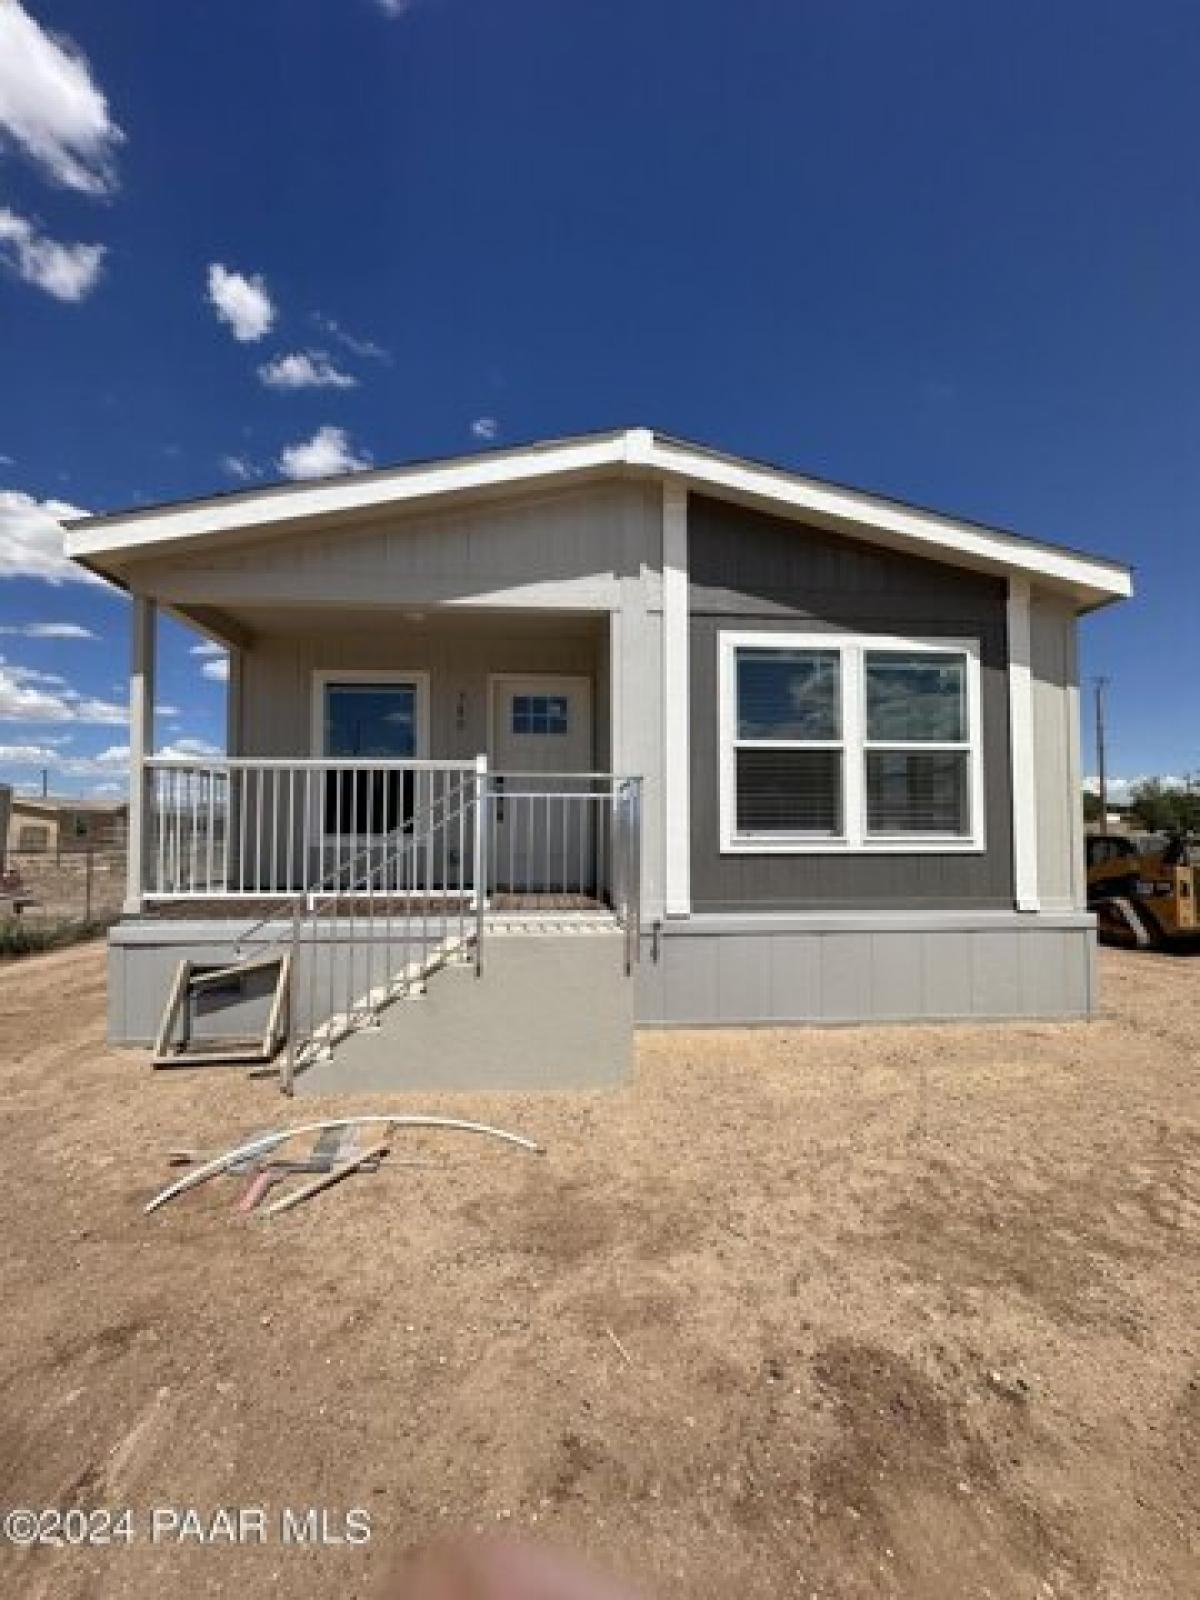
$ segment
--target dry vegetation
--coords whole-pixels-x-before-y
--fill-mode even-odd
[[[152,1078],[139,1057],[103,1048],[103,952],[93,947],[24,962],[1,971],[0,1500],[7,1505],[365,1506],[375,1531],[366,1549],[151,1547],[1,1553],[3,1593],[25,1597],[360,1596],[383,1592],[397,1551],[452,1528],[513,1528],[580,1549],[661,1600],[908,1596],[931,1600],[1180,1597],[1200,1593],[1200,960],[1104,953],[1105,1018],[1094,1025],[647,1036],[632,1084],[609,1096],[446,1098],[423,1107],[494,1119],[546,1140],[544,1160],[461,1139],[412,1136],[410,1148],[436,1164],[360,1178],[271,1224],[235,1216],[229,1179],[144,1220],[140,1205],[165,1177],[163,1151],[179,1142],[219,1146],[286,1113],[271,1088],[218,1070]]]

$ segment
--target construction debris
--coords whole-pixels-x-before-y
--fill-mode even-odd
[[[221,1174],[240,1171],[254,1174],[243,1203],[253,1191],[254,1201],[238,1209],[254,1209],[272,1184],[258,1182],[261,1177],[278,1169],[282,1177],[296,1171],[319,1172],[322,1178],[314,1185],[304,1186],[312,1194],[354,1171],[364,1170],[372,1163],[377,1166],[387,1150],[392,1132],[409,1127],[474,1133],[496,1139],[535,1154],[544,1154],[544,1147],[523,1136],[488,1125],[452,1118],[416,1115],[367,1115],[358,1117],[325,1120],[262,1134],[201,1164],[156,1195],[143,1209],[147,1216],[181,1194]],[[384,1130],[383,1142],[360,1155],[350,1154],[341,1140],[346,1131],[375,1126]],[[276,1160],[273,1155],[283,1144],[312,1133],[321,1135],[310,1157],[294,1162]],[[309,1196],[302,1189],[276,1202],[263,1214],[272,1216]],[[195,1152],[172,1152],[169,1159],[194,1156]],[[336,1148],[331,1137],[337,1131],[339,1136]]]
[[[282,1197],[266,1209],[264,1216],[275,1216],[288,1210],[328,1188],[372,1162],[377,1163],[389,1153],[390,1145],[385,1141],[381,1141],[353,1158],[342,1162],[326,1173]]]
[[[207,969],[187,960],[180,962],[163,1012],[152,1055],[152,1065],[157,1068],[185,1065],[243,1062],[270,1063],[284,1043],[289,986],[290,954],[273,954]],[[251,1036],[203,1035],[195,1032],[197,1000],[208,998],[210,1006],[222,990],[231,989],[241,996],[249,979],[255,974],[274,972],[275,980],[267,1005],[267,1016],[261,1033]]]

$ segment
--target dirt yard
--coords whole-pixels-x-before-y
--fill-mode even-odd
[[[432,1166],[385,1167],[272,1222],[233,1214],[239,1185],[224,1179],[146,1219],[140,1206],[165,1181],[168,1146],[224,1147],[244,1132],[294,1118],[273,1089],[234,1070],[153,1076],[141,1057],[103,1047],[103,952],[91,946],[0,970],[0,1505],[133,1508],[132,1544],[0,1553],[0,1594],[85,1600],[212,1596],[364,1597],[396,1592],[388,1575],[407,1546],[463,1529],[507,1530],[563,1544],[625,1577],[649,1600],[799,1600],[894,1595],[929,1600],[1184,1597],[1200,1594],[1200,960],[1103,952],[1104,1019],[1092,1025],[655,1035],[641,1040],[635,1081],[614,1095],[447,1097],[405,1105],[497,1121],[545,1140],[544,1159],[456,1136],[399,1136]],[[196,1508],[209,1532],[216,1508],[267,1508],[265,1543],[215,1546],[149,1532],[153,1508]],[[328,1544],[282,1543],[282,1509],[327,1509]],[[331,1542],[356,1508],[370,1513],[369,1544]],[[344,1108],[303,1100],[303,1118]]]

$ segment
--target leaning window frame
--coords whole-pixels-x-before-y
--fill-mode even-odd
[[[956,855],[984,853],[986,834],[980,650],[979,639],[761,630],[721,630],[718,634],[718,736],[720,853],[724,855]],[[736,830],[736,760],[737,738],[737,651],[747,649],[837,650],[841,657],[841,740],[826,742],[842,748],[842,831],[841,835],[738,834]],[[865,655],[869,652],[942,654],[966,657],[967,740],[960,742],[867,740]],[[868,750],[954,750],[967,752],[969,834],[917,833],[880,835],[867,833],[866,767]],[[800,747],[821,741],[779,741],[782,747]]]

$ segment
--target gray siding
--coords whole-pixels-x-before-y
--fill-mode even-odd
[[[1013,894],[1007,667],[1007,588],[1001,579],[905,555],[816,528],[802,527],[727,503],[693,496],[689,516],[691,673],[692,901],[696,912],[781,908],[1010,908]],[[812,630],[879,632],[980,639],[987,851],[976,855],[721,855],[719,841],[718,632],[733,628],[785,630],[798,627]]]
[[[550,673],[586,676],[593,684],[593,705],[608,691],[603,679],[605,618],[477,617],[432,616],[420,624],[400,620],[382,625],[368,615],[349,627],[331,617],[323,627],[260,637],[243,656],[238,747],[243,754],[282,757],[312,754],[313,675],[316,670],[411,670],[429,673],[430,753],[435,759],[470,759],[488,747],[488,676],[494,673]],[[594,740],[593,761],[599,758],[603,733]]]
[[[261,600],[274,605],[469,605],[567,609],[609,609],[620,603],[620,585],[630,578],[657,593],[661,566],[661,492],[656,485],[609,482],[561,493],[465,503],[434,513],[412,508],[312,531],[279,530],[277,536],[143,562],[132,574],[136,587],[178,603],[238,607]]]
[[[825,917],[697,918],[687,924],[668,925],[659,940],[646,939],[637,978],[636,1020],[643,1026],[716,1026],[1089,1017],[1095,1006],[1094,933],[1090,916],[1032,917],[992,912],[830,914]]]

